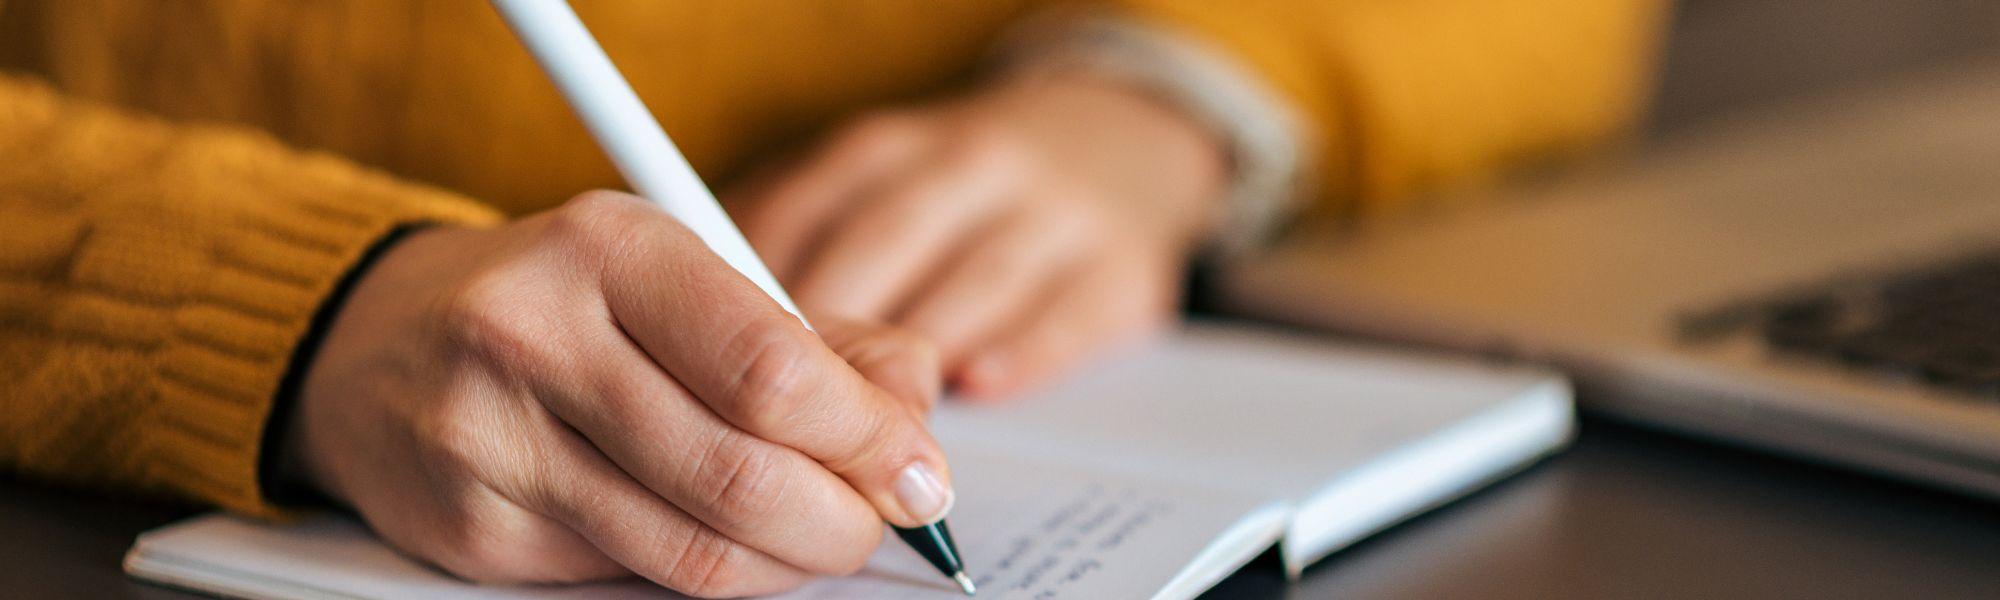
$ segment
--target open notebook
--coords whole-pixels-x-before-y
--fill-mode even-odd
[[[994,406],[944,405],[933,427],[951,458],[959,498],[952,515],[953,530],[982,598],[1192,598],[1276,543],[1290,572],[1369,535],[1524,467],[1569,441],[1573,419],[1569,388],[1547,372],[1360,349],[1233,326],[1196,325],[1034,396]],[[472,586],[402,558],[348,518],[329,516],[281,527],[218,515],[201,517],[143,534],[125,559],[128,573],[170,585],[248,598],[673,598],[671,593],[636,580],[582,586],[493,588]],[[860,574],[811,584],[792,595],[802,598],[961,598],[956,588],[891,536]]]

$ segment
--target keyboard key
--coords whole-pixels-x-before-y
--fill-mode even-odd
[[[1847,281],[1812,294],[1798,295],[1764,303],[1762,310],[1750,309],[1746,324],[1741,305],[1727,312],[1729,319],[1711,317],[1700,324],[1705,329],[1715,327],[1755,327],[1770,346],[1780,352],[1824,358],[1833,363],[1880,373],[1891,373],[2000,400],[2000,250],[1880,279],[1874,284]]]

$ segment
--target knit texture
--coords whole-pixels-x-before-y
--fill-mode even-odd
[[[0,396],[0,468],[61,481],[161,491],[252,513],[271,512],[257,488],[258,443],[288,358],[331,288],[367,246],[400,223],[481,223],[545,209],[592,187],[620,187],[617,174],[486,2],[467,0],[0,0],[0,69],[24,75],[0,78]],[[1637,116],[1665,0],[1098,0],[1088,3],[1203,42],[1242,61],[1311,121],[1325,208],[1378,213],[1438,190],[1479,182],[1514,165],[1570,154],[1616,136]],[[1025,13],[1083,0],[605,0],[576,3],[582,15],[705,179],[725,182],[747,159],[862,110],[947,90],[976,72],[994,37]]]
[[[292,350],[331,286],[365,248],[396,225],[411,222],[490,223],[497,216],[489,209],[439,191],[403,184],[330,156],[294,153],[264,135],[220,127],[174,126],[85,103],[63,101],[49,88],[16,78],[0,78],[0,222],[8,229],[0,260],[0,465],[47,479],[164,492],[255,514],[271,512],[256,484],[259,444],[272,398]]]
[[[1320,207],[1359,215],[1389,212],[1444,191],[1479,185],[1515,167],[1572,156],[1622,134],[1641,111],[1668,8],[1667,0],[888,0],[602,0],[575,3],[580,14],[705,179],[725,183],[755,157],[845,116],[947,89],[975,72],[999,35],[1027,14],[1084,3],[1205,43],[1251,69],[1306,117],[1314,140]],[[462,192],[516,215],[540,210],[585,189],[622,186],[621,179],[486,2],[459,0],[289,0],[284,2],[79,0],[0,0],[12,14],[0,15],[0,65],[40,73],[69,93],[176,118],[223,119],[266,130],[296,146],[328,150],[395,174]]]
[[[1318,210],[1350,216],[1370,216],[1413,208],[1491,182],[1508,171],[1571,158],[1620,138],[1639,119],[1649,92],[1670,3],[1664,0],[1109,0],[1160,27],[1214,42],[1254,68],[1314,122]]]

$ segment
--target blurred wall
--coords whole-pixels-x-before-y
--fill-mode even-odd
[[[1799,94],[1868,84],[1903,72],[1983,54],[2000,55],[2000,0],[1679,0],[1652,121],[1655,129],[1673,128],[1717,111],[1780,100]]]

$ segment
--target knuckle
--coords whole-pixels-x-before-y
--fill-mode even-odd
[[[699,467],[700,473],[696,479],[708,494],[706,506],[720,529],[734,530],[767,518],[783,501],[789,481],[781,471],[778,456],[770,449],[741,434],[726,432],[719,435]]]
[[[584,192],[573,197],[562,206],[561,213],[567,217],[589,219],[615,218],[628,213],[643,206],[644,201],[630,194],[609,190],[598,189]]]
[[[1024,204],[1022,218],[1052,238],[1065,239],[1079,237],[1089,233],[1110,230],[1120,217],[1102,197],[1086,185],[1063,179],[1054,178],[1044,183],[1033,197],[1035,201]]]
[[[1045,243],[1070,252],[1072,256],[1084,260],[1103,255],[1106,249],[1124,243],[1120,238],[1109,230],[1115,229],[1109,219],[1099,218],[1092,208],[1078,208],[1073,204],[1069,206],[1051,206],[1040,209],[1043,214],[1040,218],[1042,234],[1046,239]]]
[[[866,208],[866,219],[857,219],[847,234],[854,238],[864,240],[908,240],[913,232],[921,231],[927,222],[933,221],[945,213],[935,209],[936,192],[934,188],[919,187],[905,188],[891,195],[880,198],[873,205]],[[884,259],[890,245],[875,241],[866,251],[876,260]]]
[[[537,336],[532,330],[533,315],[522,311],[534,303],[523,302],[524,286],[506,272],[489,272],[478,275],[458,288],[445,299],[442,320],[451,347],[470,354],[486,363],[503,367],[524,365],[538,350]]]
[[[1095,209],[1110,204],[1087,186],[1065,178],[1053,177],[1041,183],[1041,188],[1035,196],[1040,201],[1027,205],[1032,210],[1026,215],[1048,224],[1071,225],[1086,223],[1098,218],[1110,218],[1115,216],[1114,211]]]
[[[744,548],[714,530],[702,528],[696,530],[689,542],[681,547],[665,568],[662,578],[667,586],[687,595],[705,598],[716,598],[737,595],[746,581],[748,557]]]
[[[488,511],[477,509],[462,509],[446,517],[439,540],[442,546],[433,560],[442,567],[460,577],[480,583],[516,583],[528,577],[520,558],[524,544],[509,534],[509,528],[498,522],[498,518]]]
[[[871,204],[864,208],[865,216],[856,218],[853,235],[876,239],[894,239],[906,236],[927,220],[944,213],[935,209],[941,186],[932,185],[913,185],[896,188],[873,200]]]
[[[867,365],[864,372],[872,372],[904,382],[911,382],[920,388],[909,391],[921,394],[923,412],[930,410],[937,400],[935,389],[938,385],[937,377],[941,370],[941,353],[936,343],[925,337],[899,329],[885,329],[875,334],[866,356],[861,359]]]
[[[1101,302],[1094,311],[1103,316],[1098,322],[1100,329],[1133,337],[1164,329],[1172,323],[1179,311],[1179,301],[1174,292],[1180,280],[1170,275],[1138,275],[1126,277],[1139,281],[1133,287],[1135,292],[1117,300]]]
[[[842,147],[873,153],[890,152],[913,143],[922,135],[919,120],[910,115],[892,112],[882,112],[863,116],[852,126],[846,130],[836,145]]]
[[[427,444],[426,451],[419,458],[428,466],[443,472],[471,472],[476,470],[487,453],[485,435],[480,426],[462,417],[473,411],[461,409],[458,402],[444,403],[421,416],[417,426]]]
[[[554,213],[548,232],[556,242],[588,250],[605,250],[629,238],[628,230],[637,223],[643,223],[648,216],[644,201],[629,194],[604,190],[597,190],[578,194]]]
[[[827,456],[824,464],[835,472],[846,473],[867,470],[885,465],[904,465],[908,460],[892,460],[891,457],[910,455],[907,431],[901,428],[898,414],[887,411],[863,411],[851,417],[855,420],[853,439],[865,441],[839,450],[837,454]]]
[[[1016,285],[1022,285],[1035,281],[1038,276],[1053,276],[1070,267],[1074,259],[1066,257],[1059,257],[1053,260],[1041,258],[1027,252],[1018,252],[1003,248],[997,248],[977,256],[977,267],[995,281],[1006,282],[1024,282]]]
[[[603,424],[636,429],[643,424],[662,422],[665,418],[660,407],[661,394],[656,385],[649,381],[643,376],[634,376],[622,373],[592,385],[591,393],[595,399],[592,412],[600,416]]]
[[[971,120],[962,124],[950,149],[956,159],[968,165],[981,168],[1014,169],[1020,167],[1029,155],[1026,143],[1015,129],[996,123],[982,120]]]
[[[754,432],[771,431],[795,414],[815,372],[809,342],[801,337],[809,335],[788,317],[758,317],[734,335],[729,345],[739,370],[728,398],[719,409],[732,421]]]
[[[865,567],[882,540],[879,522],[870,522],[866,528],[860,530],[870,534],[859,536],[850,541],[829,545],[831,562],[818,574],[837,577],[851,575],[858,572]]]
[[[940,363],[940,352],[935,343],[928,338],[903,329],[886,329],[880,334],[885,361],[920,373],[937,370]]]

